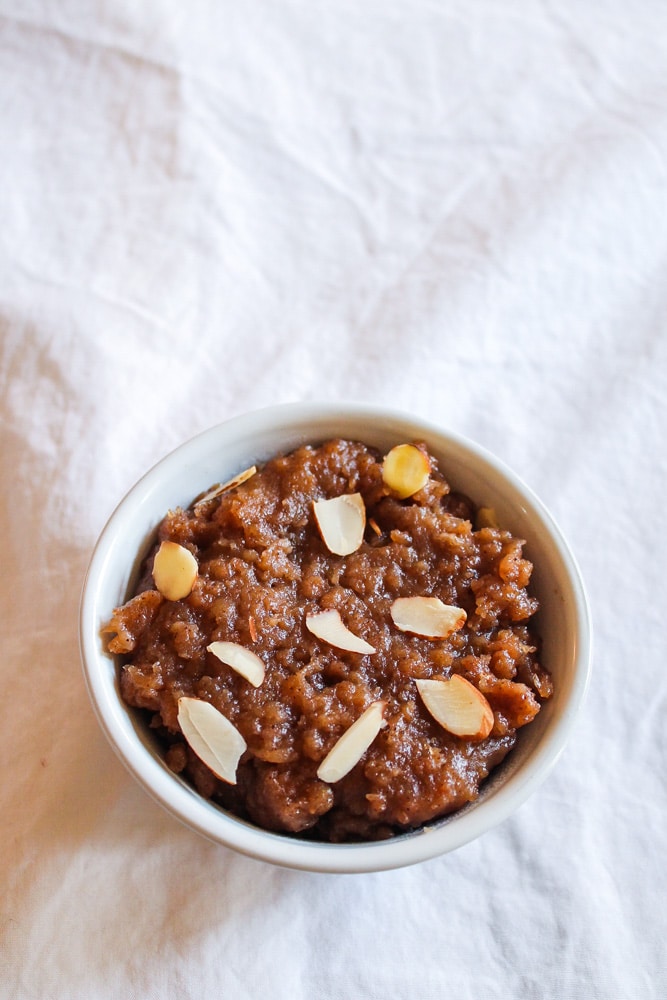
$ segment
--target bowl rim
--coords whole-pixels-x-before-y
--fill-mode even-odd
[[[109,517],[93,549],[83,584],[79,612],[79,646],[85,682],[98,723],[119,759],[147,793],[177,819],[211,841],[225,845],[249,857],[300,870],[337,873],[373,872],[401,867],[431,859],[464,845],[505,820],[541,785],[563,751],[586,696],[591,675],[592,643],[590,610],[580,570],[565,537],[542,501],[503,461],[469,438],[410,413],[371,404],[343,403],[287,403],[255,409],[219,422],[178,445],[150,468],[125,494]],[[396,425],[405,433],[451,447],[474,458],[480,469],[503,481],[519,496],[531,516],[547,532],[568,582],[576,632],[573,638],[574,671],[568,700],[528,760],[485,801],[463,808],[445,819],[385,841],[344,844],[323,843],[263,830],[206,801],[181,779],[174,775],[140,739],[131,714],[118,695],[116,659],[102,649],[99,628],[112,609],[100,607],[99,593],[124,525],[147,503],[162,481],[192,455],[203,455],[222,434],[230,441],[239,436],[266,435],[268,429],[287,431],[287,427],[340,424],[369,420],[388,428]],[[304,432],[303,441],[323,438]]]

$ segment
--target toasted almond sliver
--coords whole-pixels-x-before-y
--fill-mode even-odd
[[[463,676],[455,674],[449,679],[420,679],[415,682],[426,707],[435,720],[447,731],[457,736],[480,740],[488,736],[493,726],[494,718],[492,709],[484,695]]]
[[[475,526],[477,530],[484,528],[492,528],[499,529],[499,524],[495,509],[492,507],[480,507],[477,511],[475,519]]]
[[[306,626],[311,633],[322,640],[339,649],[345,650],[362,654],[370,654],[376,651],[374,647],[367,642],[350,631],[344,624],[338,610],[328,610],[306,616]]]
[[[176,601],[187,597],[190,593],[198,574],[198,565],[194,556],[189,550],[177,543],[167,540],[162,542],[154,558],[153,571],[153,577],[157,589],[167,600]]]
[[[424,487],[428,481],[431,469],[428,457],[422,450],[411,444],[402,444],[394,447],[385,456],[382,467],[382,477],[386,486],[401,499],[406,499]]]
[[[178,721],[183,735],[192,749],[217,777],[231,784],[236,784],[236,774],[239,761],[247,746],[243,737],[233,724],[212,705],[208,702],[189,697],[181,697],[178,702]]]
[[[466,620],[467,616],[464,610],[455,606],[444,604],[439,598],[418,596],[399,598],[394,601],[391,608],[391,616],[394,623],[399,630],[412,633],[429,638],[445,638],[462,627]]]
[[[370,705],[339,739],[318,768],[317,775],[320,780],[329,783],[337,782],[352,770],[368,749],[380,730],[387,725],[383,717],[385,701],[377,701]]]
[[[313,502],[314,515],[323,540],[327,548],[334,554],[344,556],[356,551],[362,545],[366,521],[366,508],[362,497],[358,492]]]
[[[220,495],[242,484],[256,474],[257,468],[253,465],[222,484],[218,484],[202,496],[195,501],[195,507],[199,505],[216,498]]]
[[[255,687],[259,687],[264,679],[265,673],[265,666],[260,657],[252,651],[237,643],[225,641],[216,641],[207,646],[207,650],[223,663],[229,666],[251,683]]]

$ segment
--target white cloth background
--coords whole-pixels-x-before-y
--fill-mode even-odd
[[[1,995],[12,999],[398,998],[571,998],[629,1000],[667,995],[665,540],[667,351],[667,7],[662,0],[329,0],[0,0],[0,351],[2,678]],[[95,539],[115,504],[146,469],[180,441],[233,414],[277,401],[368,400],[405,409],[472,437],[507,461],[547,503],[570,540],[588,584],[597,649],[589,697],[574,736],[546,783],[512,819],[456,853],[412,868],[367,876],[321,876],[272,868],[206,843],[164,814],[125,773],[97,727],[82,681],[75,628],[80,588]]]

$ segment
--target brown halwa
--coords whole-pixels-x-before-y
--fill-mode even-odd
[[[476,799],[481,782],[514,746],[517,729],[532,720],[552,691],[552,680],[537,658],[539,642],[527,624],[538,605],[527,589],[533,565],[522,556],[523,542],[495,525],[476,528],[476,508],[467,497],[453,492],[423,444],[431,469],[425,485],[407,499],[398,499],[382,480],[382,454],[356,441],[334,440],[276,457],[240,485],[166,514],[134,595],[104,627],[109,651],[122,655],[121,692],[126,703],[148,712],[170,768],[186,777],[203,796],[266,829],[335,842],[382,839],[419,826]],[[212,703],[240,732],[248,745],[239,762],[234,785],[218,779],[185,742],[177,721],[178,701],[183,695]],[[415,681],[459,674],[485,696],[493,712],[492,730],[484,739],[455,736],[434,720],[421,698]],[[351,555],[337,556],[327,549],[314,518],[314,501],[359,492],[368,514],[363,542]],[[431,639],[398,630],[390,612],[397,597],[434,596],[467,612],[464,626],[443,639]],[[383,700],[385,724],[356,765],[334,784],[319,779],[316,771],[333,746],[371,704]],[[199,572],[188,597],[168,601],[155,588],[151,570],[159,543],[173,540],[194,554]],[[374,647],[374,653],[343,652],[314,635],[305,625],[307,615],[336,609],[347,627]],[[237,643],[256,653],[265,664],[265,676],[257,688],[206,650],[217,640]]]

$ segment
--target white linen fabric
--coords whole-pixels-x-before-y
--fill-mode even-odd
[[[662,0],[475,0],[245,0],[0,0],[0,388],[2,573],[1,995],[10,998],[194,998],[420,998],[572,998],[630,1000],[667,996],[665,555],[667,344],[667,7]],[[365,876],[316,875],[273,868],[206,842],[170,818],[129,778],[96,725],[78,662],[77,607],[91,548],[114,506],[142,473],[179,442],[236,413],[285,400],[366,400],[412,412],[473,438],[508,462],[546,502],[572,544],[590,592],[596,657],[588,699],[570,743],[542,788],[503,825],[453,854],[402,870]]]

